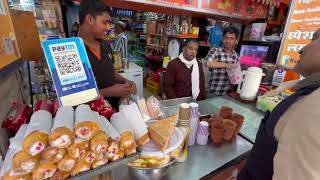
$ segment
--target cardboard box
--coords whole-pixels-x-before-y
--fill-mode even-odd
[[[22,11],[12,10],[11,12],[11,16],[14,29],[17,42],[18,48],[20,54],[20,58],[22,59],[34,61],[41,60],[44,58],[43,51],[41,47],[40,40],[37,27],[36,25],[35,18],[32,12]]]

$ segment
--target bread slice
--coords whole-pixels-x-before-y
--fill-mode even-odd
[[[172,136],[175,130],[175,126],[177,122],[178,116],[179,115],[175,115],[165,119],[161,120],[158,121],[149,125],[148,129],[149,135],[152,141],[158,146],[161,151],[165,151],[165,148],[166,150],[168,146]]]

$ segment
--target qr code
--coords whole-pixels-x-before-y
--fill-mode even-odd
[[[81,63],[79,57],[78,58],[77,54],[67,54],[69,55],[55,56],[56,64],[57,62],[58,71],[59,71],[61,75],[65,75],[74,73],[81,72],[81,67],[82,67],[80,63]]]

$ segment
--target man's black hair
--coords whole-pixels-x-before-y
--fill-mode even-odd
[[[226,35],[224,34],[230,33],[231,34],[235,34],[236,38],[238,38],[239,32],[237,28],[233,26],[229,26],[225,28],[223,34],[224,37]]]
[[[87,15],[91,15],[91,16],[95,17],[104,13],[108,13],[108,12],[110,8],[101,0],[81,0],[80,6],[79,17],[80,25],[82,25]]]
[[[189,39],[185,41],[182,43],[182,48],[187,47],[190,42],[191,44],[191,42],[199,44],[199,42],[195,39]]]

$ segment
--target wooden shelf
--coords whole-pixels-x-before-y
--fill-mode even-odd
[[[156,36],[163,37],[166,35],[164,34],[147,34],[151,36]]]
[[[150,44],[149,44],[146,46],[155,48],[159,49],[163,49],[165,47],[163,46],[156,45]]]
[[[190,34],[178,34],[175,36],[169,35],[166,37],[173,38],[188,39],[197,39],[198,37],[198,35]]]

